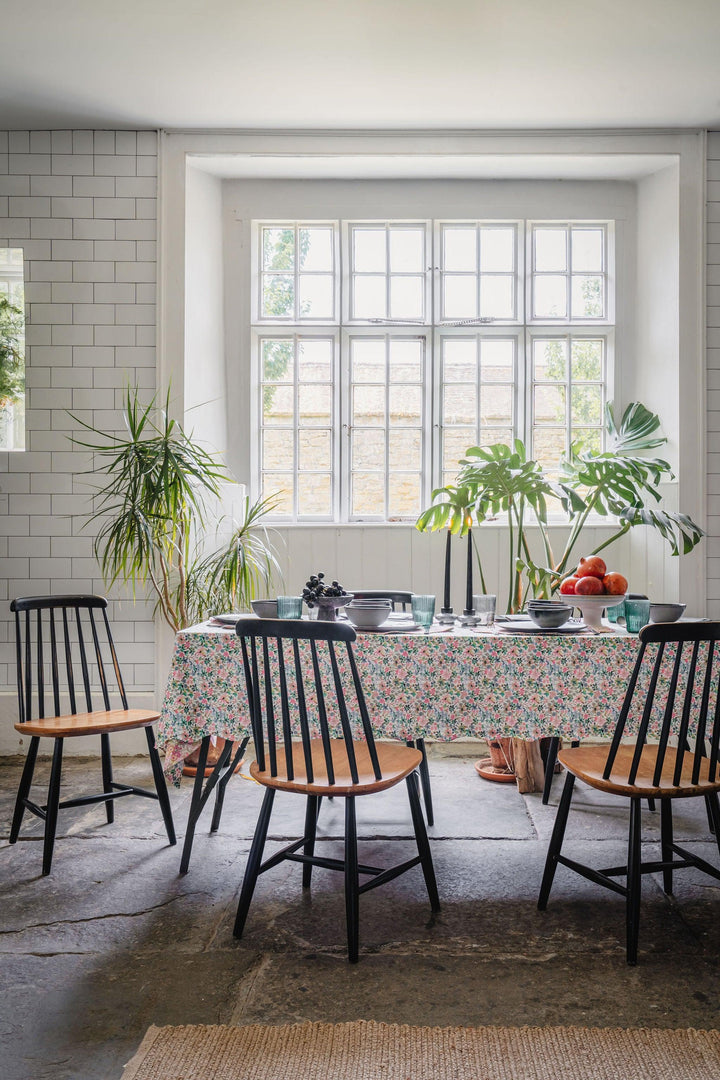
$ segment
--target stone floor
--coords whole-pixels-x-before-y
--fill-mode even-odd
[[[669,1027],[720,1026],[720,884],[689,869],[678,875],[675,898],[665,897],[655,876],[645,878],[639,966],[626,967],[623,900],[560,868],[547,913],[538,913],[535,902],[555,805],[542,807],[539,795],[520,796],[514,786],[486,783],[475,774],[473,746],[435,749],[431,762],[437,812],[431,840],[444,910],[431,918],[419,868],[361,899],[361,961],[352,967],[345,961],[342,875],[316,870],[311,894],[302,895],[299,866],[285,863],[261,879],[242,942],[232,937],[234,911],[261,790],[243,776],[230,784],[220,831],[211,838],[202,819],[188,875],[178,876],[180,847],[168,848],[156,804],[133,798],[118,804],[115,825],[105,825],[103,809],[65,811],[51,877],[40,877],[40,822],[28,820],[22,841],[11,847],[6,840],[20,764],[8,761],[0,769],[0,986],[0,1075],[7,1080],[117,1080],[150,1024],[337,1021],[361,1018],[421,1024],[561,1024]],[[624,861],[627,819],[623,808],[584,788],[577,791],[565,850],[600,867]],[[394,861],[410,848],[405,791],[402,787],[361,803],[359,818],[366,862]],[[718,863],[701,799],[677,805],[676,836]],[[277,800],[270,836],[277,841],[301,833],[302,800],[287,795]],[[320,822],[321,848],[334,851],[341,832],[342,804],[325,803]],[[77,761],[67,766],[66,784],[84,790],[95,786],[98,763]],[[171,794],[178,831],[182,837],[190,795],[190,781]],[[141,783],[151,783],[143,759],[128,759],[119,772]],[[648,855],[658,840],[659,814],[643,814]]]

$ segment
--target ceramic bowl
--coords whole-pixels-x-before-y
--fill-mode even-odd
[[[683,614],[687,604],[681,603],[650,602],[650,622],[655,623],[664,622],[669,623],[677,621]]]
[[[565,624],[571,616],[572,610],[570,605],[560,603],[556,603],[551,606],[545,604],[535,607],[528,605],[528,613],[532,621],[541,629],[555,629]]]
[[[255,615],[261,618],[277,618],[277,599],[260,599],[251,601],[251,606]]]
[[[391,601],[380,601],[362,602],[354,601],[345,607],[345,612],[352,625],[359,629],[375,629],[386,622],[392,608]]]

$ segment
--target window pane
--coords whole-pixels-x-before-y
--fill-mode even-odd
[[[567,318],[567,301],[566,278],[562,276],[550,275],[534,277],[533,288],[534,308],[533,315],[537,318]]]
[[[408,318],[413,319],[422,319],[424,312],[423,294],[424,288],[424,277],[401,275],[390,277],[390,317],[396,319]]]
[[[480,416],[482,425],[507,426],[512,425],[512,387],[490,386],[482,386],[480,402]]]
[[[262,451],[263,468],[267,470],[278,469],[292,469],[294,464],[293,457],[293,442],[286,429],[265,428],[263,432]]]
[[[515,230],[511,228],[500,229],[483,227],[480,231],[480,269],[484,272],[512,272],[514,268]]]
[[[352,344],[352,381],[357,382],[377,382],[384,383],[386,374],[386,348],[384,340],[373,340],[353,339]]]
[[[294,417],[294,391],[292,386],[278,385],[272,385],[263,387],[263,418],[265,422],[269,422],[275,425],[292,425]]]
[[[544,425],[551,424],[564,424],[566,417],[566,390],[564,386],[548,384],[536,386],[534,390],[534,415],[535,423]]]
[[[390,259],[390,272],[395,273],[399,272],[418,273],[423,273],[425,269],[424,242],[424,229],[396,228],[390,230],[389,237]]]
[[[264,473],[263,482],[262,497],[267,498],[273,496],[276,502],[276,507],[272,513],[285,516],[293,515],[293,477],[291,473]]]
[[[477,280],[475,276],[457,275],[447,276],[443,277],[443,318],[450,319],[473,318],[477,317]]]
[[[573,275],[571,285],[572,318],[601,318],[604,312],[603,295],[603,280],[601,276],[579,275]]]
[[[571,254],[573,271],[601,273],[603,269],[603,247],[604,231],[598,228],[592,229],[572,229],[571,234]]]
[[[480,317],[487,318],[510,319],[515,317],[514,292],[514,278],[510,276],[488,275],[482,275],[480,282]]]
[[[475,426],[477,422],[476,388],[474,385],[450,384],[444,388],[443,403],[443,424],[467,424]]]
[[[590,430],[578,429],[572,428],[572,438],[573,442],[581,442],[583,451],[601,452],[602,448],[602,434],[600,430]]]
[[[269,382],[287,382],[293,379],[293,341],[288,339],[270,341],[266,340],[262,344],[263,372],[263,380]]]
[[[383,516],[385,511],[384,505],[385,489],[385,474],[358,472],[352,475],[352,494],[351,511],[353,516]]]
[[[398,518],[416,517],[421,510],[420,497],[420,480],[417,475],[404,473],[391,473],[388,482],[388,514],[390,518]]]
[[[329,474],[300,473],[298,477],[298,513],[303,516],[314,517],[330,517],[332,512],[331,478]]]
[[[389,425],[420,424],[422,417],[422,388],[418,386],[401,386],[395,385],[390,387],[389,394]]]
[[[262,317],[292,317],[294,313],[294,279],[292,275],[268,274],[263,277]]]
[[[443,232],[444,252],[444,270],[459,272],[466,271],[475,272],[477,268],[477,233],[475,228],[445,228]]]
[[[566,451],[566,433],[564,428],[534,428],[533,433],[533,457],[554,476],[556,475],[559,461]]]
[[[354,469],[384,470],[385,464],[385,433],[383,429],[369,429],[355,428],[352,437],[352,461]]]
[[[571,348],[571,371],[573,380],[601,380],[602,374],[603,342],[600,340],[574,339]]]
[[[299,282],[299,312],[301,318],[331,319],[333,315],[333,277],[329,275],[300,275]]]
[[[332,382],[332,364],[333,342],[325,340],[301,340],[298,344],[298,377],[301,382]]]
[[[567,271],[567,231],[563,228],[536,228],[534,232],[535,264],[534,269],[541,272]]]
[[[513,446],[514,435],[511,428],[494,428],[482,426],[481,433],[481,445],[492,445],[498,443]]]
[[[378,273],[385,274],[387,268],[386,261],[386,231],[382,229],[376,229],[354,228],[353,233],[353,271],[361,273]]]
[[[443,345],[443,381],[448,382],[466,382],[475,380],[477,372],[477,345],[476,340],[462,340],[445,338]]]
[[[533,350],[534,370],[533,377],[535,381],[547,380],[554,381],[565,381],[567,376],[567,367],[566,363],[567,351],[567,343],[565,339],[556,340],[535,340],[533,344]]]
[[[598,386],[579,385],[572,387],[571,396],[571,421],[573,426],[600,426],[602,421],[602,388]]]
[[[422,438],[422,431],[414,429],[401,429],[396,431],[391,430],[388,439],[388,460],[389,468],[395,470],[402,468],[420,472],[421,468]]]
[[[294,270],[295,234],[294,228],[263,228],[263,269],[268,270]]]
[[[391,339],[389,349],[389,382],[421,382],[423,373],[423,342],[418,341]]]
[[[457,472],[457,464],[465,455],[467,449],[477,444],[477,433],[474,427],[466,428],[448,428],[443,433],[443,459],[444,467],[452,471],[453,475]]]
[[[363,276],[354,278],[353,285],[353,317],[359,319],[383,318],[387,317],[386,302],[386,278],[382,276]]]
[[[360,385],[353,388],[353,425],[362,425],[385,426],[385,387],[366,386]]]
[[[505,340],[484,339],[480,344],[481,367],[482,382],[512,382],[514,378],[514,341]]]
[[[304,426],[326,426],[331,424],[332,396],[332,388],[328,385],[323,384],[319,385],[301,385],[298,390],[299,423]]]
[[[326,271],[331,272],[333,268],[333,232],[331,228],[306,227],[299,229],[299,267],[301,271]]]
[[[298,467],[300,471],[325,469],[330,470],[331,466],[331,433],[327,430],[304,429],[299,430],[298,437]]]

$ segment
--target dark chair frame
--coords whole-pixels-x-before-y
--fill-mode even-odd
[[[428,826],[434,826],[434,814],[431,785],[425,740],[423,737],[407,740],[407,745],[417,749],[423,754],[419,772]],[[356,599],[386,599],[392,601],[392,610],[396,611],[399,607],[404,613],[411,606],[413,593],[409,591],[379,589],[375,590],[361,590],[347,589]]]
[[[433,913],[440,909],[434,869],[419,798],[416,770],[420,757],[417,751],[391,744],[376,745],[352,647],[356,634],[350,624],[248,618],[239,620],[235,630],[241,640],[244,670],[256,757],[250,773],[267,787],[247,862],[233,933],[241,938],[258,876],[285,860],[303,863],[302,887],[309,888],[314,865],[344,873],[348,955],[350,963],[359,960],[359,896],[421,864]],[[406,783],[418,855],[400,864],[385,869],[358,863],[355,799],[392,786],[404,779]],[[287,790],[307,796],[304,836],[262,860],[276,790]],[[345,859],[315,856],[316,828],[322,796],[345,798]],[[364,737],[360,742],[353,740],[347,699],[340,674],[336,646],[345,646]],[[314,686],[309,696],[298,643],[309,642]],[[357,760],[360,747],[367,748],[374,780],[361,781]],[[319,647],[325,643],[332,677],[329,688],[323,684]],[[381,760],[389,755],[402,764],[392,776],[383,776]],[[293,749],[301,746],[305,780],[296,780]],[[310,723],[320,728],[323,760],[316,742],[317,758],[313,759]],[[291,707],[300,730],[300,743],[292,737]],[[342,740],[331,738],[331,723],[341,726]],[[291,694],[286,669],[294,671],[295,691]],[[272,661],[276,661],[279,687],[273,685]],[[338,763],[341,759],[346,776],[338,781]],[[359,875],[369,875],[369,880],[360,886]],[[316,706],[311,717],[308,700]]]
[[[114,822],[114,801],[130,794],[158,800],[170,845],[177,843],[169,797],[152,727],[159,714],[151,710],[130,710],[107,614],[107,599],[92,595],[21,597],[10,602],[15,618],[19,722],[14,726],[22,733],[32,733],[15,803],[9,842],[16,843],[26,809],[45,822],[42,874],[50,874],[59,810],[105,802],[107,823]],[[103,792],[60,801],[60,794],[64,738],[100,733]],[[114,781],[109,733],[133,729],[144,727],[156,791]],[[38,805],[29,796],[41,737],[54,738],[54,750],[46,805]],[[103,709],[94,711],[89,666],[96,664]],[[112,710],[108,667],[114,674],[115,690],[121,702],[122,710]],[[61,694],[69,698],[70,713],[61,713]],[[49,667],[50,712],[46,713],[46,682]],[[78,640],[73,642],[70,627],[74,624]],[[77,708],[84,703],[89,717]],[[33,719],[34,706],[38,716]]]
[[[672,798],[703,797],[720,854],[720,771],[718,764],[720,741],[720,658],[714,644],[720,640],[720,623],[649,624],[640,630],[640,649],[606,757],[604,748],[577,748],[559,753],[567,774],[549,846],[537,907],[545,911],[558,863],[626,898],[626,952],[628,964],[637,963],[642,874],[662,872],[664,893],[672,894],[674,870],[692,866],[720,881],[720,870],[673,840]],[[597,870],[568,858],[561,853],[576,777],[593,786],[629,800],[630,816],[627,865]],[[641,856],[641,804],[644,797],[661,801],[661,860],[643,863]],[[631,709],[642,703],[641,718],[627,771],[619,771],[626,752],[621,750]],[[662,707],[663,718],[657,746],[646,744],[652,711]],[[672,673],[666,695],[661,699],[658,686],[662,663],[672,660]],[[678,695],[686,645],[691,646],[684,692]],[[637,782],[642,762],[652,765],[652,777]],[[650,673],[645,698],[637,688],[641,674]],[[701,687],[700,706],[694,715],[694,698]],[[657,645],[654,658],[648,654],[648,645]],[[715,698],[712,716],[709,709],[714,688]],[[690,733],[695,732],[694,750],[690,744]],[[625,886],[614,879],[625,875]],[[686,760],[692,764],[689,778]]]

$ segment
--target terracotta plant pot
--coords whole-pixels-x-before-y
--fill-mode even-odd
[[[215,744],[211,743],[209,747],[206,761],[206,765],[204,773],[205,777],[209,777],[218,761],[223,750],[228,740],[218,739]],[[200,749],[199,747],[185,758],[182,773],[185,776],[195,777],[197,773],[197,767],[199,759]],[[237,773],[244,762],[242,758],[238,763],[234,771]],[[237,746],[234,742],[231,754],[235,752]]]

